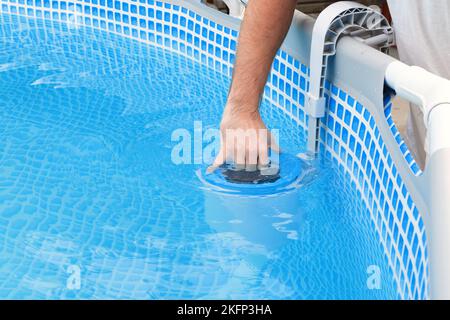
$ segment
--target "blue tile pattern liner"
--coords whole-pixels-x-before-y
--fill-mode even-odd
[[[371,113],[354,98],[327,81],[326,95],[329,112],[321,121],[320,143],[321,155],[333,160],[335,164],[349,180],[365,203],[381,241],[397,284],[399,299],[426,299],[428,295],[428,258],[426,246],[427,241],[423,221],[393,161]],[[200,62],[230,77],[235,56],[238,32],[208,19],[185,7],[162,1],[144,0],[115,1],[111,0],[58,1],[42,0],[2,0],[1,12],[64,22],[71,26],[87,26],[117,34],[171,50]],[[279,108],[297,124],[300,130],[306,131],[305,95],[309,88],[309,68],[281,50],[277,55],[265,91],[265,96],[275,108]],[[392,101],[388,96],[385,100],[385,115],[392,132],[413,173],[418,176],[421,172],[396,128],[391,116]]]

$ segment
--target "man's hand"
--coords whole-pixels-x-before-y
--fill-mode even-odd
[[[221,149],[217,158],[209,171],[212,171],[223,163],[234,163],[239,167],[254,171],[258,165],[263,166],[268,164],[268,149],[270,148],[274,151],[279,151],[261,118],[258,109],[261,96],[275,55],[287,33],[292,20],[297,0],[285,0],[281,1],[267,0],[250,0],[248,4],[239,37],[236,59],[232,83],[230,89],[227,105],[224,112],[221,124],[222,142]]]
[[[256,107],[233,106],[229,104],[225,109],[221,124],[221,148],[219,153],[213,164],[207,171],[212,172],[224,163],[235,164],[237,169],[244,169],[250,171],[254,171],[268,166],[269,162],[269,148],[275,152],[279,152],[279,148],[263,121]]]

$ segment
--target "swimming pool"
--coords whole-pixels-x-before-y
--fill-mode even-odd
[[[238,23],[226,17],[223,24],[200,15],[196,10],[199,5],[186,1],[91,1],[81,2],[17,0],[2,2],[0,60],[1,101],[0,162],[2,181],[0,189],[1,235],[0,298],[238,298],[277,299],[334,298],[369,299],[424,298],[428,296],[428,258],[423,220],[383,140],[374,117],[363,103],[330,82],[326,84],[329,113],[322,121],[320,159],[307,162],[308,174],[295,188],[264,196],[232,195],[214,190],[197,175],[205,169],[206,164],[176,165],[171,158],[174,131],[182,127],[194,135],[196,122],[202,121],[202,132],[218,126],[230,79],[235,52]],[[261,109],[270,128],[279,129],[280,144],[286,154],[293,156],[306,150],[305,95],[308,89],[309,68],[282,49],[275,60]],[[413,175],[421,173],[395,128],[390,115],[391,101],[386,96],[384,103],[387,122]],[[380,286],[370,285],[374,273],[380,276]]]

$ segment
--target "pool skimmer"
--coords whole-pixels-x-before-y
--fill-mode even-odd
[[[213,172],[208,174],[203,174],[204,170],[199,170],[198,175],[200,179],[207,188],[214,191],[244,195],[266,195],[275,194],[297,188],[314,171],[311,162],[296,156],[287,153],[283,153],[276,157],[271,157],[269,166],[253,171],[248,171],[244,169],[239,169],[231,165],[223,165]]]

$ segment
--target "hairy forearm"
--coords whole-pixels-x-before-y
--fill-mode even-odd
[[[229,94],[227,108],[233,110],[225,110],[231,112],[253,113],[258,112],[259,100],[264,88],[275,55],[286,35],[292,20],[294,10],[297,0],[250,0],[247,8],[239,37],[237,55],[231,88]]]

